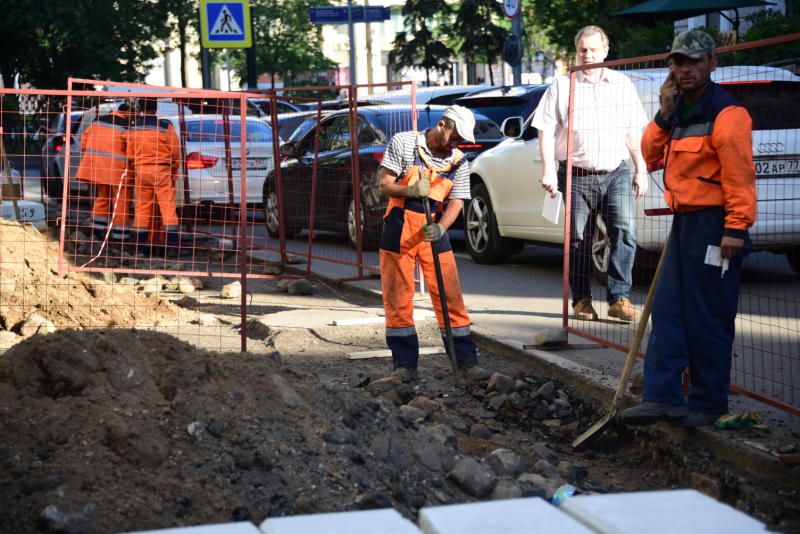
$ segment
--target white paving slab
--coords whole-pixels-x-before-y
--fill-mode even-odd
[[[718,532],[728,534],[751,534],[768,532],[765,525],[750,516],[695,490],[686,489],[582,496],[572,497],[562,504],[561,510],[602,534],[705,534]]]
[[[594,534],[592,531],[541,498],[522,498],[474,503],[429,507],[420,510],[419,521],[420,528],[426,534]]]
[[[197,526],[143,531],[129,532],[124,534],[261,534],[258,528],[253,524],[249,522],[234,522],[222,524]]]
[[[419,529],[410,521],[406,519],[395,510],[391,508],[376,510],[358,511],[305,515],[276,518],[268,518],[261,523],[260,529],[263,534],[421,534]]]

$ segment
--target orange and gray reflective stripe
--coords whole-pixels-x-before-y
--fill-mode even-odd
[[[127,156],[120,155],[109,152],[104,151],[95,149],[87,148],[83,153],[89,153],[101,156],[108,157],[122,161],[128,161]]]
[[[386,327],[386,337],[404,337],[416,335],[416,329],[414,325],[398,328]]]
[[[118,240],[127,239],[129,232],[130,228],[127,226],[116,226],[116,225],[112,227],[111,237]]]
[[[470,326],[465,326],[461,327],[451,327],[451,332],[454,337],[460,337],[469,336],[471,333]],[[440,330],[443,337],[446,333],[446,328],[442,328]]]
[[[96,216],[92,216],[91,224],[91,228],[95,229],[104,230],[108,227],[108,218]]]

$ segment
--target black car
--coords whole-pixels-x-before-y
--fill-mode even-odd
[[[531,85],[505,86],[474,92],[457,99],[455,103],[466,107],[491,119],[500,126],[508,117],[522,117],[523,121],[534,111],[547,88],[548,84],[533,84]]]
[[[339,111],[324,117],[320,124],[316,196],[313,225],[315,229],[345,233],[353,246],[356,242],[356,232],[352,174],[352,155],[348,111]],[[380,165],[388,142],[394,134],[412,129],[412,106],[359,107],[357,128],[359,163],[361,215],[362,228],[366,228],[362,245],[365,249],[377,246],[387,200],[380,195],[378,187]],[[309,226],[316,126],[316,119],[310,119],[299,125],[292,137],[280,148],[285,159],[281,165],[282,184],[285,212],[285,237],[291,237]],[[503,138],[496,123],[482,115],[476,113],[475,142],[461,146],[467,158],[497,145]],[[279,235],[280,217],[274,171],[267,178],[264,185],[264,202],[268,233],[274,237]],[[421,131],[437,124],[446,106],[427,106],[417,109],[417,130]]]

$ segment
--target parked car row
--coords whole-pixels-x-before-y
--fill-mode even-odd
[[[319,123],[319,145],[317,155],[316,203],[313,210],[315,229],[346,233],[350,243],[356,245],[356,231],[352,173],[352,151],[349,112],[342,111],[329,114]],[[359,107],[357,126],[361,215],[364,248],[376,248],[387,200],[381,196],[378,189],[379,169],[388,141],[398,132],[412,129],[412,108],[408,106]],[[316,135],[316,118],[312,118],[299,125],[296,132],[282,147],[282,154],[287,158],[281,165],[282,192],[284,201],[284,236],[291,237],[310,225],[312,182]],[[475,142],[462,147],[469,158],[498,144],[502,137],[496,124],[482,115],[476,113]],[[271,172],[264,184],[265,211],[268,231],[271,236],[279,236],[281,218],[274,172]],[[417,110],[417,130],[422,130],[436,125],[447,106],[426,106]]]
[[[226,148],[225,137],[225,121],[222,115],[194,114],[188,108],[181,119],[176,103],[159,102],[158,116],[169,121],[181,141],[181,166],[176,186],[178,193],[177,204],[239,204],[241,200],[241,120],[237,117],[229,117],[227,122],[229,141]],[[261,205],[264,179],[275,163],[272,134],[272,129],[267,121],[248,116],[246,120],[246,159],[245,157],[247,204]],[[66,113],[61,113],[54,118],[52,128],[57,133],[49,136],[43,148],[43,161],[45,192],[49,197],[60,198],[63,194],[63,181],[66,158]],[[98,116],[116,109],[121,102],[115,102],[71,113],[70,160],[71,176],[75,176],[81,158],[80,141],[82,134]],[[70,178],[71,195],[87,190],[87,185]],[[227,179],[229,167],[231,171],[231,180]]]

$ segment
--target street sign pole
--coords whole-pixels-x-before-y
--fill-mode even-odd
[[[348,23],[349,43],[350,51],[349,49],[350,71],[350,85],[356,85],[356,66],[355,45],[354,30],[352,12],[352,0],[348,0]]]
[[[521,8],[512,22],[512,33],[517,36],[519,44],[523,45],[522,36],[522,13]],[[512,67],[514,85],[522,85],[522,80],[521,76],[522,72],[522,61],[520,61]]]

